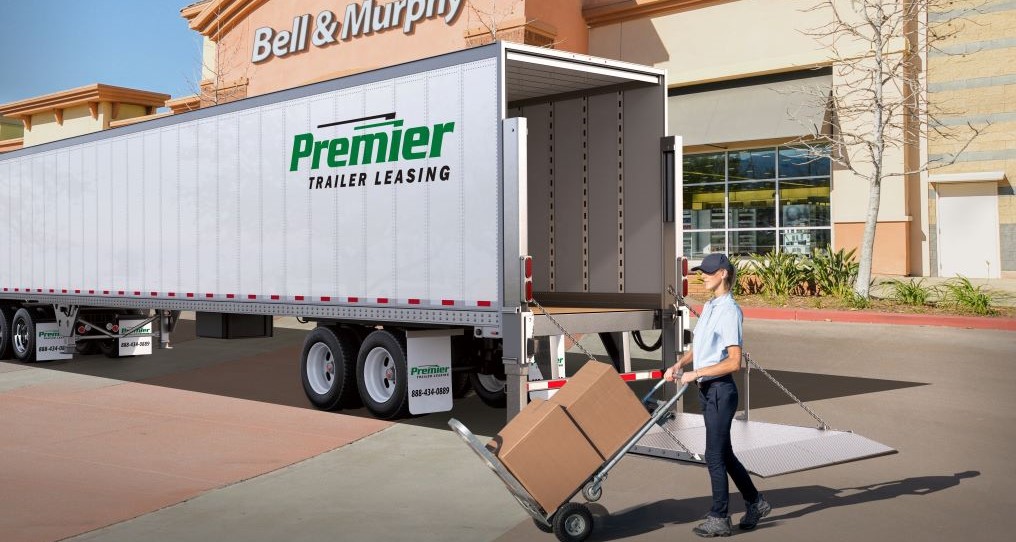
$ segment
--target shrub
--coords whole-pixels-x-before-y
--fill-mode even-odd
[[[933,287],[924,287],[924,279],[917,280],[912,279],[907,282],[897,279],[889,282],[888,284],[891,290],[890,294],[890,298],[907,305],[918,306],[928,305],[930,299],[937,290]]]
[[[981,315],[987,315],[996,313],[992,308],[996,301],[984,286],[974,286],[966,277],[959,276],[943,283],[945,302],[954,306],[958,309]]]
[[[833,252],[821,249],[813,249],[809,263],[810,279],[814,284],[818,295],[832,295],[847,300],[853,293],[852,289],[859,270],[859,264],[854,258],[856,250],[847,251],[843,249]]]
[[[754,260],[750,258],[731,257],[730,260],[735,269],[735,280],[732,288],[734,296],[749,294],[754,294],[759,292],[759,284],[755,269]]]
[[[798,255],[784,252],[771,252],[764,256],[754,259],[754,272],[759,284],[762,293],[772,298],[784,298],[797,292],[802,292],[802,282],[806,281],[809,273]]]

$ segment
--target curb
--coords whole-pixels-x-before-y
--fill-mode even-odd
[[[1016,319],[963,316],[951,316],[887,313],[864,311],[852,311],[759,307],[745,307],[741,306],[745,318],[774,320],[809,321],[848,323],[950,327],[959,328],[1016,331]],[[703,305],[694,305],[695,310],[701,313]]]

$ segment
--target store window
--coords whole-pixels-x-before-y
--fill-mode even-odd
[[[747,256],[777,251],[807,254],[814,249],[828,248],[831,243],[830,200],[830,159],[815,158],[802,149],[790,147],[760,149],[687,155],[684,159],[684,254],[691,259],[700,259],[711,252],[726,252],[732,255]]]

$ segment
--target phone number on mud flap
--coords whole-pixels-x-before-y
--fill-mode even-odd
[[[38,346],[37,351],[40,352],[63,352],[65,346],[58,345],[54,346]]]
[[[150,345],[150,341],[134,341],[132,342],[125,342],[121,343],[121,347],[146,347]]]
[[[450,393],[450,388],[446,387],[440,388],[430,388],[422,390],[412,390],[411,397],[430,396],[445,395]]]

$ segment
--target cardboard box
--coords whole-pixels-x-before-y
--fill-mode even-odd
[[[548,401],[561,405],[603,458],[610,459],[650,418],[646,409],[613,367],[605,363],[588,362]]]
[[[534,400],[499,433],[487,446],[503,463],[548,513],[552,513],[589,479],[604,461],[575,425],[560,405],[540,400]]]

